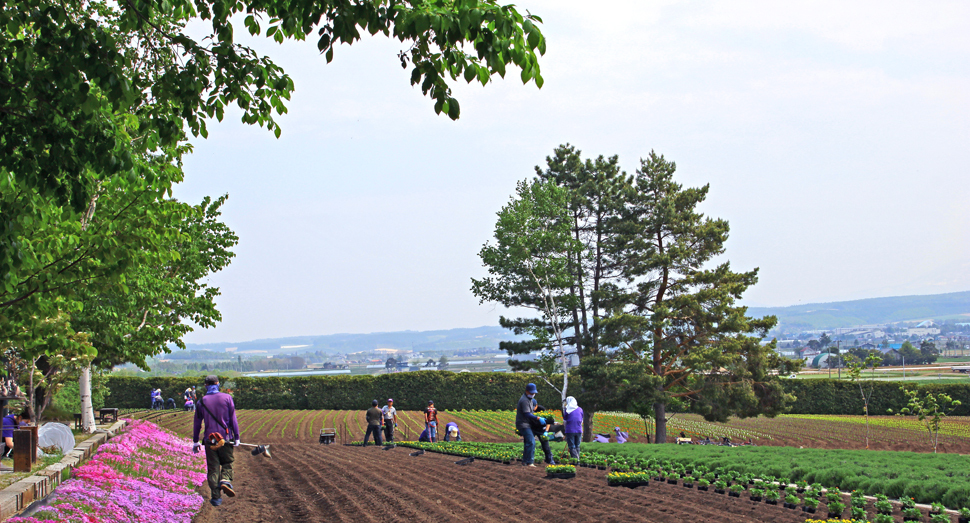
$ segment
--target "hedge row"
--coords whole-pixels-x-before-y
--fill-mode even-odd
[[[418,410],[425,408],[428,400],[434,400],[438,408],[444,410],[474,409],[491,410],[508,410],[513,408],[528,382],[535,381],[539,388],[538,403],[550,406],[559,406],[559,394],[536,377],[525,374],[471,373],[454,373],[447,371],[424,371],[373,376],[323,376],[236,378],[225,380],[222,387],[231,389],[238,409],[330,409],[351,410],[368,408],[372,399],[378,399],[382,405],[387,398],[394,398],[397,409]],[[785,388],[797,397],[789,413],[795,414],[863,414],[862,402],[858,385],[845,381],[822,379],[785,380]],[[182,392],[188,387],[197,386],[202,393],[202,378],[147,378],[109,377],[107,383],[111,393],[108,401],[112,406],[122,408],[147,408],[150,404],[150,390],[161,387],[164,398],[175,398],[180,407]],[[898,382],[875,382],[869,412],[875,415],[886,414],[889,408],[897,412],[907,401]],[[946,392],[963,403],[952,415],[970,416],[970,384],[922,384],[906,383],[905,387],[937,392]]]
[[[863,402],[858,384],[843,380],[817,379],[806,379],[802,380],[786,380],[785,389],[797,397],[789,413],[798,414],[863,414]],[[945,392],[955,400],[961,401],[962,405],[956,408],[951,415],[970,416],[970,384],[917,384],[913,382],[872,382],[873,391],[869,403],[869,410],[871,415],[886,415],[891,408],[894,413],[906,405],[907,400],[900,386],[910,389],[918,388],[922,391],[935,393]],[[868,393],[870,385],[867,381],[863,385]]]
[[[393,398],[396,408],[404,410],[420,410],[426,408],[428,400],[433,400],[439,410],[479,409],[486,410],[508,410],[514,408],[527,383],[535,382],[539,388],[538,401],[542,405],[556,406],[560,404],[560,394],[534,376],[522,374],[476,373],[455,373],[447,371],[423,371],[372,376],[324,376],[235,378],[222,380],[223,389],[231,389],[237,409],[328,409],[351,410],[368,408],[373,399],[378,399],[383,405],[387,398]],[[195,386],[202,392],[202,378],[152,378],[108,377],[108,386],[112,392],[109,401],[114,408],[147,408],[150,404],[150,391],[161,387],[164,398],[175,398],[180,407],[182,394],[187,387]]]

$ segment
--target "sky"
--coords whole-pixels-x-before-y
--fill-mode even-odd
[[[611,1],[521,0],[516,8],[542,16],[548,51],[540,61],[545,86],[523,85],[516,69],[486,86],[457,83],[454,91],[463,111],[458,122],[433,113],[433,100],[423,96],[396,58],[404,44],[379,36],[338,47],[330,65],[311,42],[274,43],[266,39],[242,40],[282,65],[297,86],[281,122],[283,136],[240,123],[238,111],[209,126],[210,138],[196,140],[175,197],[195,204],[207,195],[230,194],[222,218],[241,238],[232,264],[207,282],[220,288],[221,324],[186,335],[185,342],[198,343],[319,334],[441,329],[495,325],[506,311],[496,304],[480,304],[470,291],[470,278],[486,275],[477,253],[493,233],[497,211],[511,199],[517,181],[531,177],[558,144],[572,143],[587,157],[618,155],[623,169],[632,174],[651,149],[677,163],[677,179],[686,186],[711,185],[703,213],[730,221],[731,233],[725,256],[735,270],[760,269],[760,282],[745,294],[745,305],[769,306],[970,290],[970,2],[819,1]]]

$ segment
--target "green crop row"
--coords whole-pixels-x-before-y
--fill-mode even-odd
[[[732,447],[685,445],[610,444],[583,443],[581,465],[620,470],[646,470],[652,467],[691,470],[700,468],[724,475],[743,475],[761,479],[785,478],[789,481],[823,485],[827,488],[847,492],[855,490],[870,495],[884,495],[894,499],[911,498],[918,503],[940,503],[952,509],[970,506],[970,457],[951,454],[930,454],[906,452],[800,449],[789,447]],[[521,456],[522,446],[518,443],[464,443],[407,443],[416,448],[474,457],[507,456]],[[561,443],[552,448],[556,456],[561,455]]]

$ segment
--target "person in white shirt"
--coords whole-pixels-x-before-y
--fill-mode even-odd
[[[386,406],[382,407],[382,411],[383,417],[385,442],[393,442],[395,429],[397,427],[396,410],[393,405],[393,399],[388,398]]]

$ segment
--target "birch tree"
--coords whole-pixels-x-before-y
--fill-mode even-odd
[[[573,282],[570,270],[570,261],[582,246],[571,236],[568,205],[569,192],[552,183],[526,180],[518,183],[515,197],[498,213],[494,236],[495,243],[486,243],[478,254],[490,275],[484,278],[472,280],[472,292],[483,302],[497,302],[508,308],[523,307],[535,310],[540,317],[531,322],[517,321],[513,329],[518,334],[529,334],[533,339],[527,347],[538,351],[541,357],[553,358],[557,361],[563,380],[561,388],[546,382],[560,393],[564,402],[567,395],[569,362],[571,357],[566,348],[565,333],[574,304],[570,288]],[[511,321],[503,317],[499,321],[506,327]],[[516,346],[515,351],[521,351],[521,346]]]

